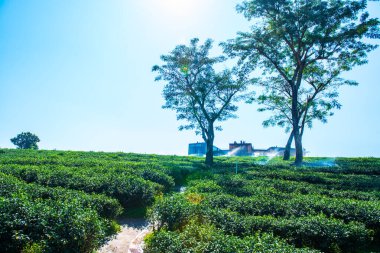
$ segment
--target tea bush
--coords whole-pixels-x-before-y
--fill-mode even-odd
[[[0,248],[5,252],[19,252],[31,244],[36,243],[44,248],[43,252],[81,252],[85,253],[90,252],[100,246],[110,234],[115,232],[110,229],[110,222],[101,218],[94,210],[87,208],[81,206],[80,200],[72,199],[70,201],[38,200],[30,200],[22,195],[15,195],[10,198],[0,197]]]
[[[272,239],[265,244],[261,252],[291,252],[314,249],[324,252],[338,253],[345,252],[370,252],[380,249],[380,179],[377,172],[380,159],[337,159],[333,162],[340,165],[296,168],[275,158],[266,165],[260,165],[255,158],[216,158],[216,166],[208,170],[201,170],[188,177],[186,193],[167,196],[156,202],[151,211],[151,220],[156,225],[156,230],[147,241],[147,252],[206,252],[210,248],[216,252],[256,252],[246,240],[254,235],[260,234],[259,238],[269,233]],[[287,244],[270,250],[265,247],[272,247],[276,239]],[[317,159],[306,159],[309,166],[316,164]],[[238,175],[234,175],[236,162],[238,163]],[[226,239],[224,242],[219,241],[217,234]],[[213,241],[222,248],[214,247]],[[207,234],[216,235],[210,237],[204,236]],[[293,248],[286,251],[287,247]]]
[[[154,236],[150,236],[145,240],[146,244],[146,248],[144,252],[151,253],[163,252],[172,253],[241,253],[262,252],[285,253],[316,253],[319,251],[308,249],[298,249],[288,244],[283,240],[277,238],[270,234],[262,234],[258,233],[251,236],[242,238],[235,236],[225,234],[210,224],[199,224],[196,222],[191,222],[180,232],[172,232],[164,230],[157,232]]]

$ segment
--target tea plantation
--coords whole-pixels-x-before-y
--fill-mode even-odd
[[[94,252],[119,230],[116,218],[130,215],[137,210],[141,216],[148,206],[148,217],[155,230],[146,237],[145,252],[152,253],[169,252],[227,252],[380,252],[380,158],[308,158],[304,167],[297,168],[278,159],[218,157],[214,168],[206,168],[203,164],[203,159],[191,157],[148,155],[117,153],[60,151],[14,150],[1,149],[0,154],[0,252]],[[184,193],[177,190],[180,186],[186,186]]]
[[[380,252],[380,159],[370,158],[345,159],[309,158],[305,167],[299,168],[293,167],[277,158],[267,163],[266,158],[220,158],[213,170],[202,170],[191,174],[186,181],[186,191],[157,199],[150,212],[150,218],[155,230],[146,240],[148,253],[164,252],[290,252]]]
[[[177,184],[181,184],[185,176],[202,164],[202,160],[171,156],[141,155],[117,153],[75,152],[24,150],[4,150],[0,151],[0,252],[92,252],[104,243],[109,237],[117,232],[119,227],[114,220],[118,215],[128,215],[129,210],[134,210],[151,205],[154,201],[155,197],[169,191]]]

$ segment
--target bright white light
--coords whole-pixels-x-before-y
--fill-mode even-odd
[[[159,9],[164,13],[171,16],[176,17],[183,17],[194,14],[193,12],[195,9],[195,3],[193,3],[197,1],[189,0],[162,0],[158,1],[155,1],[155,4],[157,7]]]
[[[181,23],[181,19],[186,19],[191,18],[197,16],[197,8],[204,8],[208,5],[204,1],[198,0],[139,0],[141,4],[143,4],[144,8],[154,15],[159,15],[163,19],[170,20],[174,19]]]

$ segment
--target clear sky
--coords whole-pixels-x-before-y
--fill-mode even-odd
[[[179,132],[175,112],[161,109],[164,102],[161,95],[163,84],[154,82],[155,74],[151,72],[151,66],[161,63],[159,56],[167,53],[179,44],[188,43],[191,38],[198,37],[203,41],[207,38],[215,39],[215,48],[219,42],[235,37],[237,31],[246,31],[250,23],[235,11],[237,0],[33,0],[0,0],[0,148],[14,148],[9,139],[24,131],[31,131],[41,138],[40,149],[111,151],[166,154],[187,154],[187,144],[202,140],[191,131]],[[369,63],[345,75],[359,82],[359,87],[348,87],[341,90],[340,100],[343,106],[326,124],[316,123],[313,129],[307,130],[304,136],[304,146],[311,156],[380,156],[380,48],[370,54]],[[283,146],[288,138],[281,128],[263,128],[261,124],[266,115],[256,111],[256,106],[242,104],[238,112],[239,118],[230,120],[223,124],[224,130],[216,135],[215,145],[221,148],[228,148],[228,143],[243,140],[250,142],[257,148],[266,148],[270,146]],[[369,3],[369,10],[372,16],[380,17],[380,2]]]

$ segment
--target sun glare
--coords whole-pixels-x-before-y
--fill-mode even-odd
[[[155,12],[159,12],[160,14],[165,16],[167,19],[174,18],[179,19],[177,18],[182,18],[192,16],[196,14],[195,11],[196,7],[199,2],[198,0],[153,0],[149,1],[145,1],[145,3],[149,3],[149,8]]]
[[[160,5],[160,9],[164,11],[169,14],[176,15],[181,15],[188,14],[193,11],[195,4],[193,3],[197,1],[187,0],[161,0],[159,1],[158,1],[157,5]]]

